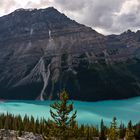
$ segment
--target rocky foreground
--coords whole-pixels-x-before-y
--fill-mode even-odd
[[[37,134],[33,134],[32,132],[28,133],[30,132],[24,132],[19,138],[18,136],[18,132],[13,130],[9,130],[1,129],[0,132],[0,140],[44,140],[42,136]],[[85,138],[78,138],[76,139],[71,139],[74,140],[88,140]],[[60,140],[62,139],[56,138],[51,138],[51,140]],[[99,140],[99,138],[93,138],[93,140]]]
[[[6,130],[2,129],[1,131],[0,129],[0,140],[43,140],[42,136],[40,135],[27,132],[24,132],[19,138],[18,136],[18,132],[11,130]]]
[[[30,132],[25,132],[21,135],[23,136],[18,137],[17,135],[19,134],[15,131],[11,130],[6,130],[2,129],[1,131],[0,129],[0,140],[44,140],[41,135],[35,134],[33,134],[32,132],[28,133]],[[76,139],[69,139],[72,140],[88,140],[85,138],[78,138]],[[62,139],[56,138],[51,138],[51,140],[60,140]],[[93,140],[99,140],[99,138],[93,138]]]
[[[1,129],[0,132],[0,140],[44,140],[42,136],[37,134],[33,134],[32,132],[25,132],[21,135],[23,136],[18,137],[17,134],[18,136],[18,132],[13,130],[9,130]],[[87,138],[79,137],[81,138],[74,139],[76,138],[68,139],[71,140],[87,140]],[[51,140],[60,140],[62,139],[56,138],[51,138]],[[94,137],[93,140],[99,140],[99,138],[98,137]]]

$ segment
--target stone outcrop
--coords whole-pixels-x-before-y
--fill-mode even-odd
[[[23,132],[25,133],[20,137],[18,137],[18,132],[13,130],[9,130],[1,129],[0,132],[0,139],[5,140],[43,140],[42,136],[40,135],[27,132]]]

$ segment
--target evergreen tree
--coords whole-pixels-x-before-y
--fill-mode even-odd
[[[136,125],[135,132],[136,140],[140,140],[140,123]]]
[[[128,124],[128,125],[125,136],[125,140],[135,140],[135,136],[134,131],[132,125],[132,124],[131,120]]]
[[[75,121],[76,117],[76,110],[70,117],[70,114],[73,110],[73,103],[69,103],[68,99],[69,99],[68,95],[65,90],[61,92],[60,95],[60,101],[54,102],[51,106],[51,107],[54,111],[54,113],[51,109],[50,111],[51,117],[52,117],[54,122],[56,126],[60,132],[60,135],[69,135],[68,132],[68,131],[70,127],[71,126],[72,126]]]
[[[102,119],[100,126],[100,135],[99,140],[106,140],[105,132],[105,128],[103,120]]]
[[[35,125],[35,131],[36,133],[40,133],[39,127],[40,123],[39,124],[39,119],[37,117]]]
[[[34,118],[35,117],[31,116],[30,125],[30,131],[34,133],[36,133],[35,122]]]
[[[10,121],[9,116],[7,113],[7,117],[5,117],[4,129],[8,130],[9,128],[9,119]]]
[[[111,140],[118,140],[118,136],[117,125],[116,118],[114,117],[111,123],[110,129],[109,130],[108,139]]]
[[[119,129],[119,138],[122,139],[125,137],[126,129],[124,125],[124,124],[121,123]]]
[[[93,138],[91,131],[91,127],[87,126],[87,130],[86,135],[87,133],[86,140],[92,140],[93,139],[92,136]]]

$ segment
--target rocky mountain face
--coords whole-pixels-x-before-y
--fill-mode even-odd
[[[0,17],[0,99],[19,99],[23,100],[27,99],[38,100],[57,99],[59,91],[65,88],[69,93],[71,99],[90,101],[108,99],[118,99],[132,97],[140,95],[140,75],[138,71],[140,70],[140,30],[135,33],[129,30],[119,35],[115,35],[105,36],[96,32],[95,30],[80,24],[70,19],[52,7],[38,10],[36,9],[19,9],[8,15]]]

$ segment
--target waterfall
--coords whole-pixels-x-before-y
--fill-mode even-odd
[[[40,72],[42,76],[44,84],[42,89],[40,95],[39,99],[42,101],[44,100],[43,96],[45,92],[45,90],[48,85],[48,83],[50,75],[50,68],[51,64],[49,64],[47,68],[47,72],[46,73],[45,64],[43,58],[41,58],[41,61]]]
[[[44,85],[43,86],[43,87],[40,94],[39,98],[42,102],[44,100],[43,96],[45,93],[45,91],[48,85],[50,74],[50,69],[51,63],[48,65],[47,70],[46,72],[45,64],[43,56],[42,56],[40,60],[41,61],[40,64],[40,72],[42,76]],[[53,50],[54,48],[54,44],[51,33],[51,30],[49,30],[49,41],[48,46],[45,51],[44,56],[48,54],[45,54],[49,51]]]
[[[30,36],[34,35],[33,34],[33,28],[31,28],[30,32]]]
[[[49,41],[53,40],[52,39],[52,35],[50,34],[52,34],[50,29],[49,32]]]

